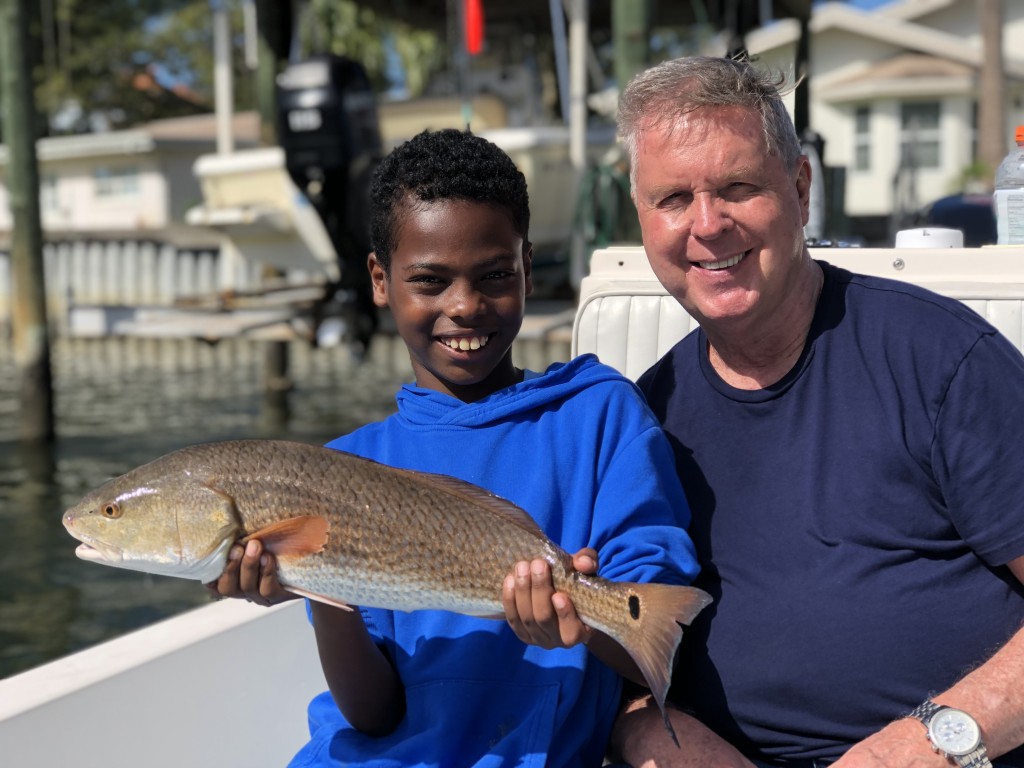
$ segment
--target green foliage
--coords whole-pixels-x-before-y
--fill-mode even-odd
[[[154,97],[132,87],[138,75],[147,75],[147,65],[155,61],[150,42],[149,21],[164,14],[173,13],[188,4],[189,0],[40,0],[33,37],[38,36],[36,83],[39,108],[51,118],[72,102],[77,102],[83,113],[101,112],[109,115],[115,123],[127,124],[152,117]]]
[[[406,86],[411,96],[420,94],[431,76],[444,65],[446,53],[435,32],[415,29],[399,20],[379,16],[371,9],[350,0],[310,0],[301,31],[302,53],[306,55],[326,52],[349,57],[362,63],[378,91],[383,92],[393,85],[388,78],[389,65],[385,41],[390,40],[401,61]]]
[[[37,103],[55,131],[74,132],[89,130],[88,115],[103,114],[114,129],[158,118],[213,111],[214,68],[211,0],[40,0],[35,21]],[[399,20],[386,19],[352,0],[310,0],[301,23],[301,52],[306,55],[327,52],[348,56],[362,62],[380,92],[391,86],[385,41],[389,40],[402,62],[409,93],[420,93],[431,75],[444,64],[444,47],[433,32],[414,29]],[[242,5],[240,0],[222,0],[230,11],[234,50],[233,65],[234,109],[256,108],[256,76],[244,66]],[[54,127],[53,118],[58,115],[67,116],[71,104],[77,104],[82,119]],[[286,5],[290,0],[272,0]]]
[[[407,91],[410,96],[421,95],[432,77],[446,66],[448,53],[436,34],[430,31],[414,29],[403,25],[396,29],[394,35],[394,44],[403,66]]]
[[[147,49],[154,62],[160,66],[172,81],[183,84],[204,104],[204,111],[212,111],[214,107],[214,63],[213,20],[209,0],[191,0],[172,13],[164,14],[158,23],[151,23],[151,32],[147,41]],[[234,96],[233,109],[240,110],[256,108],[254,75],[244,64],[244,25],[241,3],[228,3],[232,44],[232,77]]]
[[[959,175],[949,186],[950,194],[961,193],[971,193],[991,191],[994,173],[992,168],[982,161],[976,160],[969,165],[962,169]]]

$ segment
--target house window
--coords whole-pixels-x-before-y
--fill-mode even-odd
[[[41,175],[39,180],[40,208],[42,212],[55,212],[59,210],[59,200],[57,188],[57,179],[55,175],[47,173]]]
[[[870,107],[866,106],[856,107],[854,118],[854,169],[860,171],[870,170],[871,162],[870,123],[871,112]]]
[[[138,195],[140,190],[138,169],[134,167],[121,167],[117,168],[103,167],[98,167],[93,172],[97,197],[122,197]]]
[[[901,104],[901,165],[919,168],[940,168],[940,104],[936,102],[909,102]]]

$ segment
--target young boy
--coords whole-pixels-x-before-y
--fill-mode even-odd
[[[600,575],[620,581],[688,583],[698,570],[686,529],[689,513],[666,439],[632,383],[589,356],[536,373],[515,368],[510,349],[520,328],[531,283],[528,198],[524,177],[500,148],[465,131],[424,132],[393,151],[378,168],[371,187],[373,252],[368,261],[377,306],[389,308],[411,357],[416,382],[397,393],[398,413],[327,444],[401,468],[452,475],[482,486],[526,509],[553,540],[575,556],[578,569],[591,570],[600,551]],[[600,766],[620,699],[621,673],[636,677],[636,668],[618,643],[582,624],[567,596],[554,592],[547,562],[519,563],[504,584],[505,622],[441,612],[346,611],[313,602],[309,606],[329,691],[315,698],[308,709],[312,737],[292,765],[485,765]],[[243,558],[238,552],[216,586],[220,593],[270,603],[285,597],[274,575],[274,562],[252,541]]]

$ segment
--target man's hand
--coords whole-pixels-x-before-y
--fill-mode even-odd
[[[255,539],[248,542],[244,548],[240,545],[235,545],[230,551],[224,571],[216,581],[207,584],[207,587],[215,597],[241,598],[260,605],[268,606],[300,597],[286,590],[277,579],[277,560],[272,554],[264,552],[261,542]]]

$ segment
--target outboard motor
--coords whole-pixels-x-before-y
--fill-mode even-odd
[[[371,248],[369,230],[369,184],[372,173],[383,153],[374,89],[362,64],[341,56],[323,55],[290,64],[277,78],[278,136],[284,152],[287,171],[298,188],[304,192],[323,221],[338,257],[340,277],[318,308],[317,325],[327,317],[340,317],[344,324],[344,335],[358,354],[364,355],[379,322],[366,263]]]

